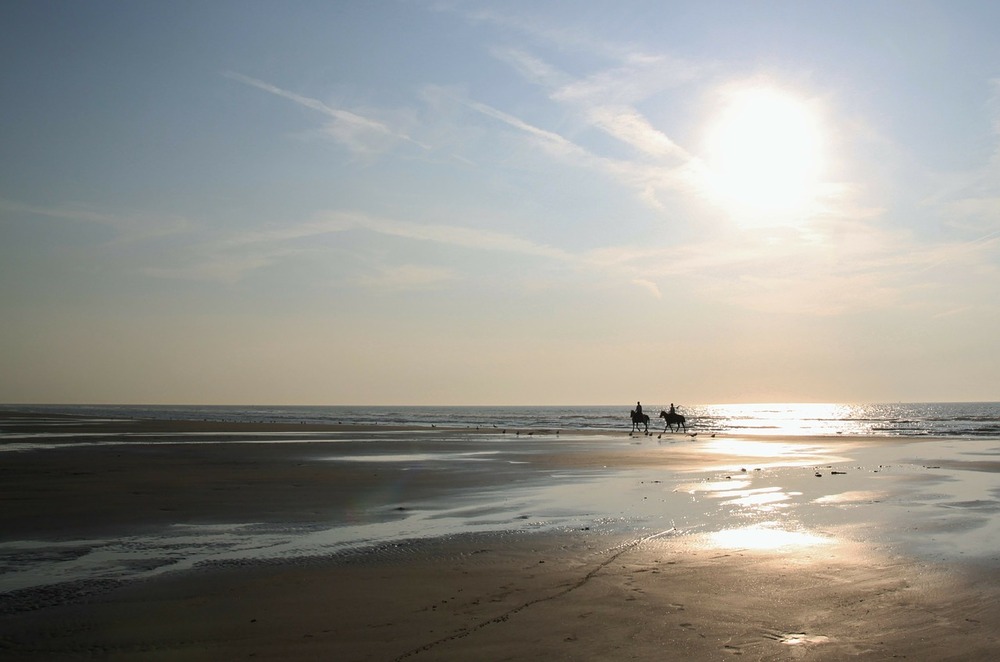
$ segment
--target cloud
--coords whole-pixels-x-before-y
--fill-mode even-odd
[[[687,192],[698,190],[699,182],[696,160],[692,159],[666,136],[653,128],[638,115],[605,109],[602,128],[635,147],[659,157],[653,163],[626,160],[600,156],[556,133],[531,124],[517,117],[486,104],[452,95],[453,100],[483,115],[499,121],[525,134],[546,152],[572,166],[588,168],[604,173],[637,192],[640,200],[653,209],[664,209],[659,197],[662,190],[678,190]],[[670,154],[673,158],[669,160],[661,157]]]
[[[294,226],[239,237],[233,240],[240,243],[268,243],[304,239],[326,234],[344,232],[350,230],[363,230],[383,235],[481,250],[507,252],[562,260],[571,259],[570,255],[560,249],[533,242],[510,234],[446,224],[426,224],[378,217],[356,212],[334,211],[320,214],[315,220]]]
[[[702,68],[664,57],[644,55],[633,51],[616,51],[615,57],[622,65],[596,73],[583,79],[574,79],[543,60],[521,49],[494,49],[493,55],[511,66],[525,79],[548,90],[549,98],[573,109],[583,123],[608,135],[644,155],[644,160],[616,159],[595,154],[565,139],[484,104],[462,101],[471,108],[538,137],[550,152],[574,158],[576,164],[601,170],[613,176],[637,193],[640,201],[654,209],[665,210],[661,195],[666,191],[698,192],[703,189],[704,170],[691,154],[654,125],[631,104],[695,78]]]
[[[502,28],[515,31],[534,39],[562,50],[573,50],[591,55],[595,55],[614,59],[623,57],[630,51],[629,47],[598,37],[593,33],[583,28],[562,24],[555,26],[539,20],[537,15],[518,15],[509,11],[499,11],[492,9],[477,9],[463,13],[466,18],[473,22],[490,24]],[[451,10],[453,7],[438,7],[443,10]],[[464,6],[457,10],[462,11]]]
[[[952,228],[963,228],[965,240],[947,239],[931,244],[916,231],[891,226],[893,208],[880,201],[886,195],[865,180],[820,183],[813,208],[778,227],[753,226],[755,232],[745,232],[736,224],[714,226],[715,220],[725,221],[730,211],[715,206],[707,165],[698,157],[696,148],[678,139],[669,114],[649,115],[666,92],[691,100],[691,108],[708,101],[707,92],[726,80],[722,62],[690,61],[667,54],[650,54],[633,45],[606,42],[571,27],[546,25],[544,19],[505,8],[469,12],[468,17],[504,30],[506,46],[491,48],[490,53],[561,106],[561,118],[570,110],[581,123],[634,150],[632,157],[601,150],[606,143],[586,141],[586,132],[574,128],[573,140],[490,105],[458,99],[469,108],[519,131],[545,149],[546,153],[576,166],[602,171],[637,193],[637,197],[670,224],[703,221],[702,234],[673,233],[673,246],[610,246],[573,256],[576,263],[650,290],[666,277],[684,279],[712,298],[746,308],[828,315],[898,306],[939,305],[932,296],[976,274],[995,284],[997,239],[995,218],[1000,211],[1000,149],[982,169],[949,179],[952,186],[924,204],[927,218]],[[816,111],[829,123],[830,134],[849,136],[868,144],[877,138],[853,126],[846,130],[830,99]],[[587,62],[605,61],[589,71],[574,76],[555,64],[569,50],[588,54]],[[1000,80],[992,80],[990,89],[995,132],[1000,133]],[[959,289],[977,292],[982,286],[970,281]]]
[[[299,259],[305,255],[340,250],[317,242],[320,237],[354,231],[363,231],[385,236],[458,247],[466,249],[509,253],[565,262],[576,260],[573,256],[559,249],[534,242],[509,234],[445,224],[425,224],[377,217],[355,212],[333,211],[319,214],[312,220],[291,225],[244,233],[187,247],[182,259],[170,266],[145,266],[142,270],[146,275],[163,278],[234,283],[243,279],[251,272],[276,265],[291,259]],[[443,268],[406,266],[392,269],[381,269],[379,275],[358,277],[355,284],[386,289],[399,289],[408,276],[419,287],[438,285],[454,277],[452,272]]]
[[[662,299],[662,294],[658,286],[655,282],[640,278],[632,280],[633,283],[649,292],[658,299]]]
[[[991,231],[999,227],[997,221],[1000,216],[1000,79],[994,79],[989,82],[989,98],[987,106],[991,114],[992,150],[987,160],[979,167],[966,171],[941,177],[939,187],[924,198],[924,204],[947,219],[949,225],[971,232],[986,232],[988,237],[993,235]]]
[[[428,290],[437,288],[446,283],[455,280],[456,276],[453,270],[439,267],[408,264],[379,269],[376,274],[366,274],[355,279],[355,283],[366,288],[387,291],[397,291]]]
[[[636,52],[628,52],[620,65],[600,71],[562,86],[552,92],[552,98],[557,101],[578,103],[587,106],[608,104],[629,105],[643,101],[665,90],[670,89],[704,76],[706,67],[658,55],[652,56]]]
[[[155,278],[233,284],[242,281],[250,273],[271,267],[292,259],[300,259],[305,255],[317,252],[313,247],[306,248],[263,242],[251,246],[223,240],[206,242],[185,247],[182,257],[165,266],[145,265],[139,269],[143,274]]]
[[[614,137],[640,151],[654,157],[665,159],[675,159],[686,161],[692,158],[690,154],[670,139],[666,134],[652,126],[647,119],[633,108],[626,106],[599,106],[590,110],[587,114],[592,123]]]
[[[45,206],[30,205],[0,198],[0,211],[46,217],[55,219],[99,225],[112,229],[116,235],[115,239],[117,243],[142,240],[180,233],[190,229],[191,223],[183,217],[153,214],[146,212],[124,213],[117,214],[100,211],[81,205],[67,205]]]
[[[334,120],[325,127],[324,132],[336,141],[355,152],[364,153],[380,150],[386,139],[405,141],[419,146],[424,149],[430,149],[430,147],[391,127],[383,122],[344,109],[333,107],[321,101],[285,90],[269,83],[235,72],[223,72],[224,76],[294,102],[299,105],[323,114]]]
[[[492,49],[493,56],[515,68],[522,77],[537,85],[547,88],[557,88],[572,83],[572,77],[539,58],[519,49],[510,48],[500,49]]]
[[[1000,78],[994,78],[989,81],[990,94],[988,104],[992,117],[992,131],[998,136],[1000,136]],[[996,159],[996,152],[994,156]]]
[[[509,64],[524,78],[549,90],[551,99],[576,106],[585,121],[634,148],[651,156],[689,160],[692,156],[659,129],[629,103],[645,99],[664,88],[672,87],[695,78],[700,69],[694,65],[676,63],[664,57],[654,57],[633,53],[627,56],[627,66],[599,72],[582,80],[577,80],[540,58],[517,48],[493,49],[494,57]]]
[[[496,119],[533,137],[548,151],[561,156],[581,157],[589,159],[593,156],[584,149],[558,134],[537,127],[509,114],[483,103],[462,99],[456,99],[466,106],[486,116]]]
[[[243,279],[248,272],[255,271],[275,264],[279,255],[249,254],[224,254],[214,253],[209,258],[197,260],[189,259],[181,264],[163,267],[149,266],[142,267],[140,272],[155,278],[209,282],[236,283]]]

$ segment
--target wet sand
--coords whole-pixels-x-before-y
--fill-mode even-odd
[[[772,438],[708,439],[539,431],[389,429],[196,423],[31,420],[6,414],[0,421],[4,444],[49,443],[53,446],[0,453],[0,655],[5,659],[281,660],[638,659],[993,659],[1000,648],[1000,588],[994,522],[998,505],[996,442],[969,444],[954,440]],[[174,526],[210,527],[253,522],[249,542],[268,540],[258,532],[293,531],[288,540],[264,553],[244,548],[213,555],[214,537],[199,548],[205,559],[173,572],[170,564],[123,582],[119,565],[106,575],[68,569],[62,581],[32,581],[47,563],[18,556],[48,550],[51,567],[110,552],[112,543],[136,545]],[[312,538],[295,532],[364,532],[382,525],[391,535],[375,540]],[[436,537],[398,536],[407,521]],[[156,554],[188,554],[168,537]]]

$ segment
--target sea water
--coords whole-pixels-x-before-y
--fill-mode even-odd
[[[102,417],[245,422],[270,422],[363,425],[402,425],[508,429],[595,430],[610,431],[630,428],[630,404],[590,406],[189,406],[97,405],[0,405],[5,409]],[[691,432],[742,434],[905,436],[985,437],[1000,436],[1000,402],[970,403],[881,403],[871,404],[793,403],[677,405],[677,411],[685,416]],[[648,403],[643,406],[653,428],[662,423],[658,416],[669,404]]]
[[[45,586],[138,578],[209,563],[236,564],[331,555],[374,546],[394,546],[402,541],[461,533],[571,531],[647,536],[669,531],[683,539],[706,540],[715,545],[804,544],[836,539],[838,531],[855,528],[858,539],[898,544],[934,560],[996,558],[996,541],[1000,531],[1000,475],[991,469],[1000,451],[1000,403],[930,403],[926,404],[791,404],[679,405],[698,440],[679,435],[629,438],[628,406],[517,407],[177,406],[4,406],[3,409],[98,417],[373,425],[386,427],[385,434],[367,435],[364,453],[343,457],[339,450],[315,461],[341,461],[368,467],[402,462],[439,471],[498,471],[516,463],[518,476],[536,478],[489,489],[459,490],[396,510],[384,503],[378,512],[388,515],[359,522],[339,520],[305,526],[250,521],[200,525],[181,523],[157,531],[101,539],[0,541],[0,594]],[[850,462],[815,468],[794,463],[757,472],[752,465],[687,473],[652,469],[555,471],[521,462],[516,447],[576,444],[592,451],[624,445],[692,444],[711,456],[713,442],[761,443],[752,438],[766,434],[826,435],[833,454],[841,452],[835,436],[868,435],[938,437],[932,444],[888,443],[850,452]],[[26,436],[15,423],[0,430],[0,449],[15,452],[46,452],[61,445],[60,420],[54,417],[49,432]],[[413,452],[414,439],[435,436],[430,427],[497,428],[497,435],[466,434]],[[263,435],[241,432],[242,443],[279,443],[308,440],[311,434]],[[141,444],[147,441],[122,435],[88,441],[85,434],[72,433],[76,444]],[[568,431],[559,436],[502,434],[520,430]],[[192,443],[226,443],[226,439],[200,433]],[[601,435],[572,435],[572,429],[608,431]],[[417,431],[393,430],[388,425],[416,425]],[[644,409],[655,417],[661,406],[649,402]],[[725,451],[748,457],[748,448]],[[173,440],[189,443],[183,433]],[[398,454],[404,444],[411,455]]]

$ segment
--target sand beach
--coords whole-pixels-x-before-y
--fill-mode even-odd
[[[386,660],[549,659],[992,660],[1000,649],[1000,521],[1000,453],[996,439],[648,435],[586,430],[526,430],[91,419],[6,411],[0,415],[0,655],[6,660]]]

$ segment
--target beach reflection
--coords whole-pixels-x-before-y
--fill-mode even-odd
[[[675,491],[689,494],[696,499],[703,498],[716,501],[721,511],[718,521],[724,523],[738,520],[742,525],[729,527],[695,536],[696,544],[714,549],[774,550],[794,548],[805,548],[835,542],[832,538],[816,534],[804,529],[799,521],[775,519],[780,514],[788,515],[790,510],[802,501],[803,492],[786,488],[780,485],[753,486],[753,481],[749,476],[744,479],[727,479],[681,484]]]
[[[785,529],[780,521],[769,521],[749,526],[722,530],[707,534],[708,545],[712,547],[730,549],[773,550],[791,548],[803,548],[832,543],[833,539],[806,531]]]
[[[674,491],[679,492],[686,492],[692,495],[703,493],[709,498],[726,499],[720,503],[726,506],[734,506],[765,511],[781,506],[783,502],[789,501],[793,496],[801,496],[801,492],[786,492],[779,486],[773,486],[758,488],[751,488],[752,482],[748,480],[728,480],[699,483],[690,483],[681,485]]]
[[[790,500],[794,496],[802,495],[796,492],[788,493],[782,491],[780,487],[772,487],[753,490],[721,493],[715,496],[730,496],[735,497],[723,502],[724,505],[732,505],[764,511],[787,505],[783,503]]]
[[[701,444],[701,449],[705,452],[730,456],[759,457],[789,457],[803,454],[809,448],[806,444],[750,440],[739,438],[711,438]]]

